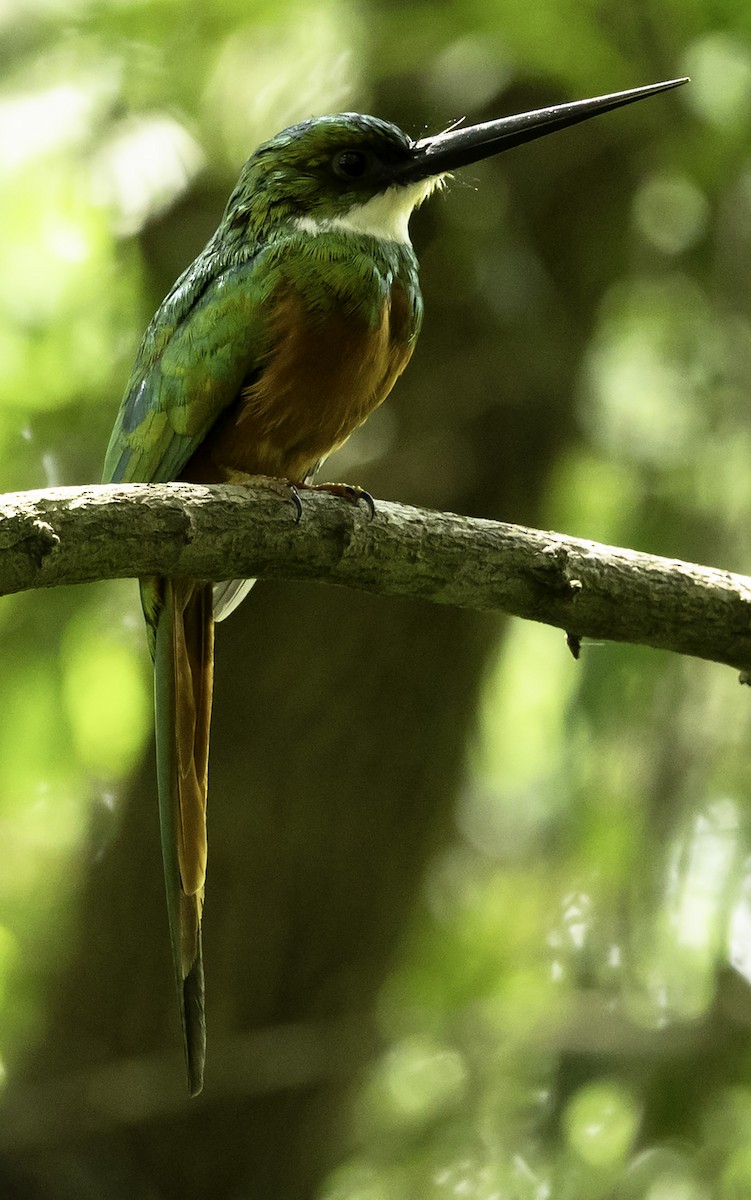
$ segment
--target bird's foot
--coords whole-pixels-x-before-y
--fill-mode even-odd
[[[369,519],[372,520],[375,514],[375,503],[371,494],[361,486],[335,482],[321,482],[323,483],[297,485],[302,490],[306,490],[324,492],[342,498],[357,507],[362,501],[368,512]]]
[[[302,504],[299,493],[299,486],[284,478],[272,476],[250,474],[233,471],[226,479],[227,483],[264,488],[274,493],[284,500],[292,504],[295,510],[295,524],[299,523],[302,513]]]

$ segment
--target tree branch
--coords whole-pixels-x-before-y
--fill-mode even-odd
[[[0,595],[36,588],[150,574],[215,579],[247,577],[306,578],[386,595],[407,597],[480,610],[495,610],[560,627],[574,636],[639,643],[724,663],[751,672],[751,579],[728,572],[516,526],[378,501],[373,520],[365,510],[323,493],[303,492],[303,516],[296,525],[294,507],[267,488],[209,487],[174,483],[162,485],[92,486],[10,494],[0,497]]]

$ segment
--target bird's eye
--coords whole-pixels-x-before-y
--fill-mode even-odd
[[[332,161],[333,170],[341,179],[352,180],[362,177],[368,169],[369,161],[367,154],[359,150],[345,150],[336,154]]]

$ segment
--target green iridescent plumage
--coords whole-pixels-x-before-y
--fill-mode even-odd
[[[403,147],[405,137],[380,121],[359,118],[327,119],[320,128],[309,123],[283,133],[255,153],[245,167],[216,233],[160,306],[145,333],[112,434],[105,461],[104,482],[158,482],[179,478],[218,420],[261,375],[277,350],[272,322],[276,299],[291,292],[302,297],[313,328],[333,312],[375,328],[397,279],[408,297],[410,347],[423,319],[416,260],[410,246],[336,228],[316,236],[298,225],[301,218],[326,221],[347,212],[364,197],[339,183],[331,196],[314,179],[318,163],[328,164],[335,145],[361,145],[375,136]],[[190,694],[199,670],[176,669],[176,634],[184,618],[170,585],[152,578],[140,583],[155,672],[155,706],[161,834],[171,933],[191,1094],[201,1089],[204,1051],[203,974],[200,935],[201,897],[188,897],[178,851],[184,790],[178,753],[181,695]],[[185,956],[186,932],[194,940],[194,951]],[[197,593],[199,606],[206,607],[206,588]],[[190,703],[186,724],[196,721],[194,706]],[[204,613],[197,626],[205,629],[209,620]]]
[[[670,82],[449,131],[417,142],[389,123],[355,113],[320,118],[291,127],[258,148],[244,167],[215,235],[171,290],[146,330],[115,424],[106,457],[103,482],[159,482],[182,478],[209,482],[277,474],[298,485],[382,402],[409,360],[423,317],[416,263],[407,232],[408,217],[446,172],[684,82]],[[191,1095],[202,1087],[205,1045],[201,924],[206,858],[206,794],[213,663],[212,585],[209,581],[142,579],[141,592],[154,668],[160,822],[171,937]],[[221,593],[226,612],[233,585]]]

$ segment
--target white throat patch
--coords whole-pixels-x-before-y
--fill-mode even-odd
[[[356,235],[367,235],[382,241],[389,241],[410,245],[408,225],[411,214],[435,188],[443,185],[443,175],[403,186],[393,185],[362,204],[353,206],[345,213],[332,217],[320,218],[312,216],[304,216],[296,219],[295,224],[298,229],[314,236],[335,230]]]

